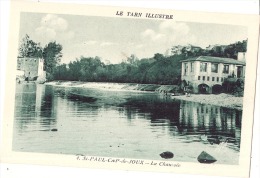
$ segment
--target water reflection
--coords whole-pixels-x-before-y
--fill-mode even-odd
[[[54,153],[61,152],[69,154],[78,153],[83,150],[90,154],[102,156],[137,157],[137,158],[158,159],[158,150],[169,147],[174,148],[178,155],[182,155],[177,159],[184,161],[196,161],[197,152],[194,150],[205,150],[204,145],[211,149],[216,148],[221,142],[225,143],[229,153],[234,159],[225,158],[222,163],[237,164],[239,156],[242,112],[237,110],[192,102],[180,101],[162,97],[156,93],[102,90],[82,88],[56,87],[44,85],[27,84],[25,85],[17,85],[16,92],[16,97],[14,131],[14,141],[13,146],[14,150],[19,150]],[[125,148],[129,144],[128,152],[116,150],[112,145],[118,144],[119,140],[124,141]],[[56,135],[51,132],[52,128],[57,128],[58,134]],[[182,153],[184,148],[192,150]],[[158,145],[158,147],[152,147],[153,144]],[[138,132],[138,136],[133,135]]]
[[[128,119],[136,118],[135,114],[141,117],[149,119],[151,123],[154,123],[154,125],[161,123],[163,123],[166,121],[172,123],[176,123],[176,125],[179,121],[179,117],[180,103],[173,100],[167,99],[163,99],[156,95],[142,94],[144,95],[138,96],[134,96],[130,98],[128,98],[126,102],[125,102],[119,105],[123,107],[124,107],[124,111],[126,114]]]
[[[180,127],[189,129],[192,132],[203,132],[206,134],[214,134],[234,136],[235,131],[236,127],[242,126],[241,125],[241,118],[242,112],[237,110],[230,109],[217,106],[202,104],[191,102],[187,102],[183,101],[181,102],[180,117]]]
[[[202,104],[193,102],[169,100],[162,99],[158,99],[158,97],[153,97],[149,96],[135,97],[129,98],[127,102],[126,102],[121,105],[125,108],[120,111],[126,115],[128,119],[142,118],[149,119],[151,123],[151,126],[156,127],[161,126],[161,127],[169,129],[169,133],[173,136],[180,135],[190,135],[188,139],[191,141],[201,141],[200,137],[205,135],[211,144],[218,144],[222,142],[230,143],[234,143],[234,149],[239,150],[240,140],[240,132],[242,111],[235,110],[212,105]]]
[[[217,106],[182,101],[181,103],[180,116],[180,124],[179,128],[183,130],[187,130],[186,134],[192,135],[196,138],[190,138],[194,139],[198,138],[197,135],[206,136],[207,140],[210,144],[232,143],[232,148],[239,151],[240,139],[240,133],[239,136],[236,134],[240,132],[241,118],[242,112],[237,110],[230,109]]]
[[[15,116],[19,122],[18,122],[17,126],[20,128],[19,131],[24,131],[22,130],[26,129],[28,124],[34,121],[35,117],[36,99],[36,86],[34,85],[20,85],[16,88],[16,92],[15,101],[16,99],[15,108]]]

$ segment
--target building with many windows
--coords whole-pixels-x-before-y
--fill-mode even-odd
[[[245,57],[245,53],[239,53],[238,61],[234,59],[228,58],[224,58],[208,56],[202,56],[190,58],[182,61],[182,70],[181,79],[186,81],[189,86],[190,84],[193,88],[193,92],[198,93],[211,93],[215,90],[221,88],[223,83],[224,79],[229,77],[240,78],[244,78],[245,74],[245,64],[246,66]]]

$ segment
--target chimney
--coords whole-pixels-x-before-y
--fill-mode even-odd
[[[238,52],[237,59],[238,61],[242,61],[246,62],[246,52]]]

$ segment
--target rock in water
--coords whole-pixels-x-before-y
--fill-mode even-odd
[[[219,144],[218,145],[222,142],[217,138],[209,138],[207,139],[211,145],[215,144]]]
[[[174,154],[171,152],[167,151],[160,154],[160,155],[162,158],[169,159],[174,157]]]
[[[201,137],[200,137],[202,141],[207,141],[208,137],[204,134],[205,135],[201,135]]]
[[[202,151],[200,155],[199,155],[197,159],[200,163],[204,163],[208,164],[213,163],[217,161],[215,158],[204,151]]]

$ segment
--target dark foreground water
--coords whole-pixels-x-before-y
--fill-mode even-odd
[[[16,95],[13,143],[13,150],[16,151],[63,154],[70,154],[74,155],[79,154],[97,156],[162,160],[159,154],[165,151],[170,151],[174,153],[173,161],[177,161],[198,162],[197,157],[202,151],[206,151],[216,158],[218,164],[238,164],[240,147],[241,123],[241,118],[242,112],[237,110],[191,102],[174,100],[155,93],[132,91],[121,91],[84,88],[29,84],[17,84]]]

